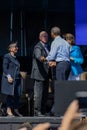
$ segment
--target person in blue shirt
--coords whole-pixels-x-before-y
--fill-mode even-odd
[[[49,66],[52,66],[52,62],[56,61],[54,62],[56,62],[56,79],[59,80],[67,80],[70,72],[71,67],[70,66],[70,47],[69,43],[60,36],[61,32],[60,28],[58,27],[53,27],[51,30],[51,37],[54,39],[51,45],[51,49],[47,57],[46,58],[47,62],[48,60]]]
[[[69,76],[69,80],[80,80],[81,78],[80,77],[83,72],[83,70],[81,66],[81,65],[84,61],[83,56],[81,50],[79,46],[75,45],[75,40],[74,35],[70,34],[72,33],[67,33],[67,35],[66,33],[64,37],[65,39],[70,45],[70,55],[71,67],[71,71]]]

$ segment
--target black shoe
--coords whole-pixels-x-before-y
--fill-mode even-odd
[[[14,113],[16,116],[23,117],[23,115],[19,113],[19,111],[18,110],[14,110]]]
[[[52,112],[50,112],[50,116],[54,116],[54,113]]]
[[[39,111],[38,110],[35,114],[35,116],[42,117],[46,116],[44,115]]]
[[[45,116],[50,117],[50,112],[46,113],[45,112]]]

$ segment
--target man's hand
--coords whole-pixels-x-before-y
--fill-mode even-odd
[[[47,59],[43,56],[41,56],[40,60],[41,62],[45,62],[46,60]]]
[[[55,61],[51,61],[47,64],[51,67],[55,67],[56,66],[56,62]]]
[[[20,74],[23,79],[26,79],[27,73],[27,72],[20,71]]]

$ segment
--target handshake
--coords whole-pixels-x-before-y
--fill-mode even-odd
[[[49,61],[48,63],[49,67],[55,67],[56,66],[56,62],[54,61]],[[45,57],[43,55],[40,59],[41,62],[46,62],[47,61]]]

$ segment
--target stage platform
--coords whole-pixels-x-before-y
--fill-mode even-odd
[[[62,117],[0,117],[0,130],[17,130],[17,129],[22,123],[26,122],[30,122],[32,125],[33,126],[34,126],[40,123],[46,122],[50,122],[54,128],[59,126],[61,122]]]

